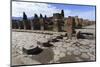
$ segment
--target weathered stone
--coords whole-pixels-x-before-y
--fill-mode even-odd
[[[79,50],[80,48],[76,46],[72,47],[76,50]]]
[[[66,52],[66,49],[62,47],[59,48],[61,52]]]
[[[95,56],[91,56],[90,59],[91,60],[96,60]]]
[[[72,53],[73,52],[69,51],[68,50],[67,55],[72,55]]]
[[[27,49],[31,49],[36,47],[37,46],[37,42],[34,42],[34,44],[31,44],[27,43],[26,45],[22,46]]]
[[[74,50],[73,53],[75,55],[80,55],[82,53],[78,50]]]
[[[60,53],[60,51],[58,50],[53,50],[55,55],[61,54]]]
[[[89,44],[89,47],[95,47],[95,44]]]
[[[86,53],[82,53],[81,56],[81,58],[88,59],[89,57],[90,56]]]
[[[76,50],[72,47],[68,47],[67,50],[69,51],[73,51]]]
[[[60,59],[59,55],[54,55],[54,61],[58,61]]]
[[[90,50],[86,49],[79,49],[81,53],[82,52],[88,52]]]
[[[91,57],[92,56],[94,55],[89,52],[86,53]]]
[[[67,37],[63,37],[64,40],[67,40]]]
[[[56,42],[54,45],[58,47],[62,47],[63,43],[64,42]]]
[[[63,44],[62,48],[63,47],[66,48],[67,46],[67,44]]]
[[[44,38],[40,38],[36,41],[38,41],[42,43],[48,42],[48,39]]]
[[[76,61],[83,61],[81,58],[77,57],[75,57]]]
[[[89,41],[90,40],[83,40],[79,42],[83,45],[87,45],[88,47]]]
[[[12,59],[12,64],[14,65],[18,65],[31,64],[41,64],[41,63],[35,60],[32,60],[32,59],[28,57],[24,57],[23,55],[20,55]]]
[[[65,54],[66,53],[62,52],[59,54],[60,58],[65,56]]]

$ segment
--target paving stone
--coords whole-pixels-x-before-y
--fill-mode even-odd
[[[80,55],[82,53],[78,50],[76,50],[72,52],[74,53],[72,54],[76,55]]]
[[[71,46],[72,45],[68,43],[64,43],[62,47],[67,47],[67,48]]]
[[[76,61],[83,61],[81,58],[77,57],[75,57]]]
[[[72,52],[68,51],[67,54],[68,55],[72,55]]]
[[[88,45],[89,44],[89,40],[85,39],[87,40],[83,40],[79,42],[83,45]]]
[[[81,58],[88,59],[89,57],[90,56],[86,53],[82,53],[81,56]]]
[[[93,56],[94,55],[89,52],[86,53],[90,56],[89,57]]]
[[[84,39],[74,40],[76,39],[70,40],[72,39],[67,40],[66,41],[67,37],[63,37],[63,39],[58,42],[54,43],[50,42],[51,43],[55,46],[51,48],[53,50],[54,54],[54,60],[53,58],[51,64],[52,62],[56,62],[56,63],[60,61],[58,60],[62,57],[69,55],[69,56],[73,56],[74,57],[70,59],[76,58],[74,59],[77,59],[74,61],[83,61],[84,58],[85,59],[95,60],[95,41]],[[19,64],[30,63],[32,62],[32,59],[29,58],[25,59],[19,59],[24,57],[19,57],[18,58],[19,54],[20,53],[21,55],[21,51],[20,51],[22,47],[26,46],[28,48],[32,48],[36,46],[37,46],[37,41],[39,40],[41,42],[47,42],[50,38],[52,38],[50,39],[55,38],[61,34],[54,34],[54,36],[50,35],[42,34],[38,34],[37,36],[37,33],[30,33],[20,32],[22,33],[18,32],[13,32],[12,39],[12,46],[13,44],[12,48],[15,48],[12,50],[16,49],[16,51],[18,51],[19,53],[18,53],[12,52],[14,54],[11,56],[15,57],[13,56],[18,55],[14,58],[17,58],[13,60],[14,62],[14,63],[18,64],[17,63]],[[74,43],[77,42],[82,43],[80,44],[72,44]],[[14,60],[18,60],[16,62]],[[33,60],[34,61],[35,63],[35,60]],[[82,57],[83,59],[81,59]],[[38,64],[38,61],[37,62]]]
[[[53,50],[55,55],[61,54],[60,53],[60,51],[58,50]]]
[[[70,51],[74,51],[76,49],[72,47],[68,47],[67,50]]]
[[[58,61],[60,59],[59,55],[55,55],[54,57],[54,61]]]
[[[64,40],[67,40],[67,37],[63,37]]]
[[[80,49],[81,52],[89,52],[89,50],[87,49]]]
[[[65,52],[64,54],[63,52],[59,54],[59,57],[64,57],[65,56]]]
[[[54,45],[58,47],[62,47],[63,43],[64,42],[58,42],[54,44]]]
[[[91,60],[95,61],[96,60],[95,56],[91,56],[90,59]]]
[[[66,49],[62,47],[61,47],[58,49],[62,52],[66,52]]]

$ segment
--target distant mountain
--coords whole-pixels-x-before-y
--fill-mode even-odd
[[[12,17],[12,20],[22,20],[24,18],[20,17]]]
[[[12,17],[12,20],[22,20],[24,18],[20,17]],[[33,17],[29,17],[28,19],[31,20],[29,19],[33,19]]]

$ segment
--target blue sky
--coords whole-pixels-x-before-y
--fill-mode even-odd
[[[53,15],[53,13],[60,13],[63,8],[65,16],[65,17],[70,16],[80,16],[78,17],[91,20],[95,20],[95,7],[94,6],[90,6],[76,5],[62,4],[52,4],[48,3],[50,4],[46,3],[40,3],[26,2],[17,2],[13,1],[12,4],[12,16],[15,17],[20,17],[24,16],[22,15],[24,11],[26,13],[28,17],[34,17],[34,13],[37,13],[39,17],[40,13],[44,15],[42,16],[47,15],[49,17]]]

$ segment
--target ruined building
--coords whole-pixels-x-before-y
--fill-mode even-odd
[[[95,23],[95,21],[91,21],[83,19],[84,18],[79,18],[78,16],[72,17],[73,16],[64,17],[64,12],[65,11],[61,10],[61,13],[54,13],[52,17],[47,17],[46,14],[44,18],[41,13],[39,18],[37,14],[34,14],[34,18],[29,19],[28,17],[27,19],[27,15],[26,15],[24,11],[23,13],[23,19],[21,20],[13,20],[12,18],[12,29],[17,29],[32,30],[49,30],[57,32],[66,31],[70,33],[70,34],[74,31],[72,30],[78,28],[82,28],[82,26],[85,26],[90,25]]]

